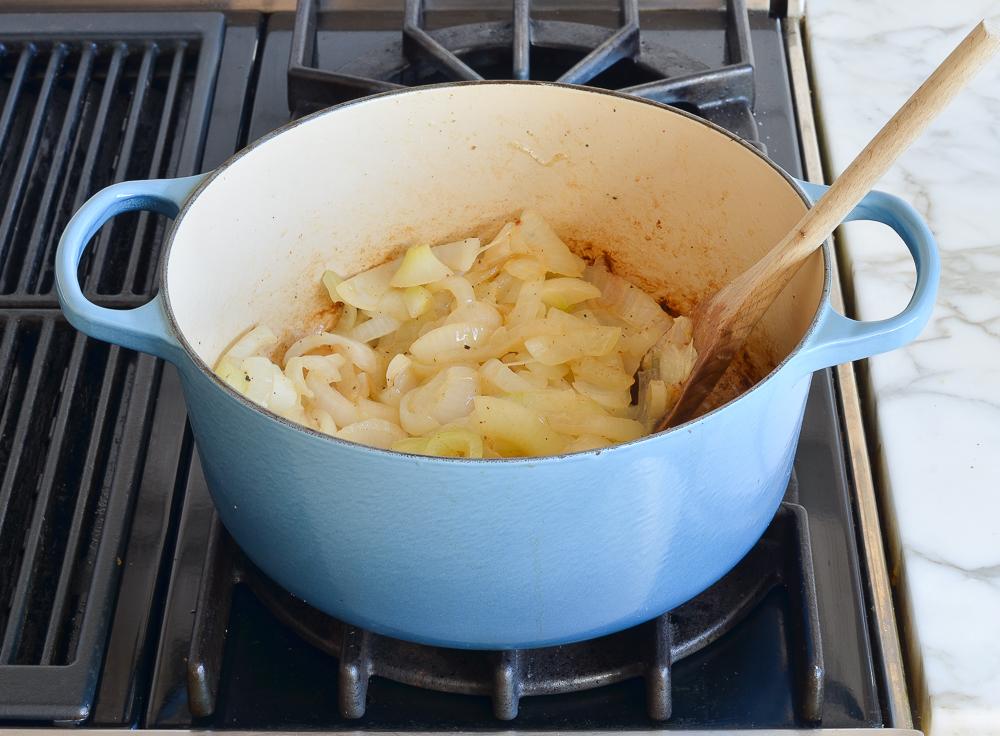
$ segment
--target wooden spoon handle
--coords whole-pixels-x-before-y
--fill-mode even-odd
[[[710,298],[700,303],[694,315],[694,345],[699,356],[673,410],[657,425],[656,432],[692,417],[713,388],[760,318],[810,254],[824,242],[899,156],[924,130],[930,122],[1000,48],[1000,33],[985,19],[977,25],[885,125],[817,202],[765,256]]]
[[[835,181],[824,196],[803,217],[782,243],[789,259],[795,261],[807,256],[826,239],[905,150],[910,147],[927,126],[993,55],[1000,47],[1000,33],[984,19],[965,38],[884,126]]]

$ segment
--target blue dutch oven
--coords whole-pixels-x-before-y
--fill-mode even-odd
[[[917,336],[931,314],[940,269],[932,235],[913,208],[893,196],[872,192],[848,218],[885,222],[898,233],[914,258],[918,279],[905,311],[886,321],[856,322],[831,308],[831,252],[818,251],[780,296],[750,339],[750,361],[762,377],[753,387],[693,422],[609,449],[534,459],[472,460],[419,457],[355,445],[288,422],[245,400],[210,371],[233,338],[255,324],[302,326],[323,304],[318,282],[324,267],[350,274],[381,262],[405,243],[439,241],[493,226],[525,207],[535,208],[574,246],[608,254],[618,272],[678,307],[687,308],[757,260],[825,189],[789,178],[756,150],[712,125],[670,107],[602,91],[548,84],[504,82],[445,85],[384,94],[319,112],[259,140],[212,173],[181,179],[118,183],[98,193],[77,212],[63,235],[57,257],[57,287],[63,309],[73,326],[96,338],[159,356],[179,368],[200,458],[222,522],[261,570],[299,597],[329,614],[380,633],[417,642],[468,648],[536,647],[595,637],[646,621],[694,596],[727,572],[756,542],[776,512],[789,477],[812,371],[899,347]],[[76,275],[81,253],[98,228],[115,214],[144,208],[176,218],[164,251],[159,296],[137,310],[107,310],[84,299]]]

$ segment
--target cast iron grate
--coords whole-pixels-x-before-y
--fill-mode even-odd
[[[123,542],[144,457],[154,394],[162,368],[156,360],[85,338],[62,319],[54,292],[52,266],[58,239],[69,217],[90,194],[114,181],[195,173],[198,167],[221,45],[223,22],[219,15],[114,14],[8,15],[0,28],[0,387],[0,585],[0,718],[79,722],[90,715],[120,570]],[[88,297],[111,306],[124,307],[142,304],[154,290],[156,257],[162,236],[162,223],[150,217],[119,218],[97,235],[81,272]]]
[[[716,641],[734,627],[777,586],[786,587],[798,616],[790,628],[795,640],[787,648],[797,653],[798,715],[805,722],[817,722],[822,715],[824,668],[810,539],[805,508],[786,501],[759,542],[735,568],[711,588],[675,610],[639,626],[601,638],[568,645],[536,649],[500,651],[467,651],[415,644],[386,637],[337,621],[290,595],[268,579],[240,553],[217,521],[212,529],[195,617],[191,646],[187,662],[189,707],[196,717],[209,717],[215,710],[233,590],[236,584],[246,584],[277,618],[307,642],[340,661],[336,692],[342,717],[357,720],[365,714],[369,677],[378,676],[416,687],[452,693],[490,696],[496,719],[515,720],[521,698],[587,690],[642,676],[645,681],[648,718],[659,721],[671,718],[671,665]]]
[[[757,144],[759,140],[754,117],[754,78],[749,16],[744,0],[727,0],[725,12],[727,62],[713,69],[665,44],[658,36],[642,34],[638,0],[621,0],[618,28],[532,17],[530,0],[514,0],[509,19],[431,29],[425,28],[423,0],[406,0],[400,41],[359,56],[343,68],[332,70],[317,68],[317,0],[298,0],[288,73],[288,108],[299,115],[373,93],[436,82],[485,79],[536,79],[604,87],[683,107]],[[623,67],[629,68],[626,74],[615,73]]]
[[[18,25],[45,27],[37,16],[5,16],[0,40],[0,305],[55,307],[53,260],[59,237],[70,216],[94,192],[116,181],[165,177],[196,170],[219,45],[216,31],[207,39],[190,19],[181,21],[175,32],[153,33],[152,23],[118,16],[101,21],[101,32],[89,35],[84,24],[63,33],[25,35],[18,32]],[[81,267],[87,296],[112,306],[136,306],[155,291],[155,267],[164,222],[144,213],[121,216],[102,230]]]

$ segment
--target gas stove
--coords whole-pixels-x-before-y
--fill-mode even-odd
[[[186,420],[178,376],[168,364],[78,335],[59,314],[52,278],[54,247],[69,216],[92,192],[119,180],[187,175],[215,167],[250,141],[314,110],[386,89],[463,79],[533,78],[617,89],[677,106],[717,123],[757,146],[793,176],[821,177],[796,3],[780,2],[521,0],[499,6],[489,2],[300,2],[294,7],[244,2],[176,5],[167,12],[129,12],[123,4],[92,12],[6,13],[0,27],[0,387],[0,729],[75,725],[90,729],[191,729],[409,732],[599,730],[734,732],[744,729],[800,730],[816,733],[912,726],[852,367],[815,374],[791,483],[781,508],[761,542],[727,576],[692,601],[641,626],[599,639],[546,649],[488,652],[448,650],[393,640],[327,617],[277,587],[244,558],[216,519]],[[151,298],[166,220],[146,213],[118,217],[98,234],[80,273],[87,298],[109,307],[135,307]]]

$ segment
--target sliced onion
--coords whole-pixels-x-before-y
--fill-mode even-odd
[[[555,336],[540,336],[526,339],[524,345],[533,358],[546,365],[555,365],[587,356],[602,356],[612,351],[621,335],[620,327],[589,327],[574,333]]]
[[[237,362],[227,356],[220,359],[215,369],[215,373],[226,383],[233,389],[242,394],[245,392],[246,376],[240,366],[241,361]]]
[[[645,382],[639,393],[639,402],[635,412],[636,419],[643,423],[647,432],[652,430],[654,424],[667,414],[668,410],[672,408],[671,393],[664,381],[659,379],[652,379]]]
[[[459,323],[480,324],[493,331],[502,325],[503,320],[496,308],[485,302],[476,301],[458,308],[446,318],[445,324]]]
[[[486,381],[504,393],[514,393],[530,391],[535,388],[533,384],[520,375],[516,373],[496,358],[491,358],[481,365],[480,372]]]
[[[294,385],[283,373],[279,367],[263,356],[252,356],[243,360],[241,367],[246,377],[246,389],[243,393],[250,399],[279,414],[290,411],[297,405],[298,395]]]
[[[314,372],[327,383],[337,382],[341,380],[341,368],[347,360],[341,355],[335,354],[324,356],[298,356],[287,361],[284,373],[292,382],[300,394],[308,398],[313,398],[313,394],[305,380],[304,371]]]
[[[545,379],[546,382],[557,381],[565,377],[569,372],[569,368],[566,364],[546,365],[534,360],[527,360],[525,366],[527,372]]]
[[[340,283],[336,288],[337,295],[346,303],[360,309],[376,311],[380,298],[392,287],[390,282],[399,263],[399,259],[395,259],[386,263],[353,276]]]
[[[405,438],[406,434],[399,426],[383,419],[369,418],[347,425],[337,432],[335,436],[342,439],[382,449],[389,449],[393,443]]]
[[[237,362],[245,358],[256,355],[261,355],[278,343],[276,334],[267,326],[262,324],[256,326],[238,339],[226,353],[227,357]]]
[[[378,314],[383,314],[391,317],[401,323],[409,319],[410,315],[406,303],[403,290],[395,289],[389,289],[380,299],[376,312],[369,316],[374,316]]]
[[[357,371],[356,367],[351,363],[347,363],[341,368],[342,376],[341,380],[337,383],[336,388],[350,401],[356,403],[360,398],[369,396],[370,392],[370,384],[367,373]]]
[[[458,273],[465,273],[472,267],[481,250],[481,241],[477,238],[467,238],[459,241],[435,246],[431,248],[434,254],[445,266]]]
[[[670,328],[672,319],[650,295],[626,280],[608,271],[603,261],[598,260],[595,264],[588,266],[584,277],[601,291],[600,304],[633,327],[644,329],[655,324],[663,324],[664,328]]]
[[[475,294],[472,285],[464,278],[460,276],[453,276],[445,278],[433,285],[436,290],[444,290],[450,292],[458,305],[466,305],[475,302]]]
[[[443,363],[452,362],[468,357],[462,351],[472,351],[483,343],[494,330],[485,325],[462,322],[443,325],[429,331],[414,342],[410,347],[410,353],[419,361],[426,363]]]
[[[425,385],[414,389],[402,397],[399,408],[401,425],[411,434],[416,435],[427,434],[443,425],[468,415],[472,409],[473,398],[479,393],[480,386],[477,371],[463,366],[454,366],[438,374]]]
[[[357,404],[359,413],[362,418],[379,418],[393,423],[399,425],[399,415],[398,408],[365,398],[361,398]]]
[[[432,454],[428,450],[429,439],[424,437],[407,437],[393,443],[389,449],[398,452],[419,455],[428,455]]]
[[[354,328],[357,321],[358,313],[357,307],[349,304],[344,304],[344,307],[336,326],[337,329],[343,331],[348,331]]]
[[[581,435],[569,443],[564,449],[564,453],[580,452],[597,449],[601,449],[609,446],[613,443],[605,438],[594,435]]]
[[[403,291],[403,298],[404,304],[410,318],[417,318],[424,314],[430,306],[432,296],[430,291],[422,286],[409,287]]]
[[[398,288],[404,288],[423,285],[435,282],[452,275],[452,271],[437,258],[429,245],[425,244],[409,248],[404,255],[402,261],[390,280],[389,285]]]
[[[550,425],[558,431],[570,434],[595,434],[615,442],[624,442],[637,439],[645,435],[645,429],[641,423],[632,419],[612,416],[582,417],[571,414],[567,415],[555,413],[546,417]]]
[[[449,429],[443,428],[429,437],[426,447],[427,454],[435,456],[448,457],[482,458],[484,450],[482,437],[478,434],[469,430],[460,428]]]
[[[412,359],[404,354],[397,354],[388,363],[386,371],[386,382],[390,387],[395,382],[396,378],[409,369],[413,362]]]
[[[518,256],[509,259],[504,265],[504,271],[514,277],[524,281],[536,281],[544,279],[547,272],[545,265],[537,258],[533,256]]]
[[[545,304],[565,310],[572,306],[601,296],[601,291],[596,286],[581,279],[563,277],[544,280],[541,297]]]
[[[466,275],[471,284],[475,285],[492,277],[499,271],[503,263],[511,254],[511,237],[514,227],[513,223],[506,223],[490,243],[481,248],[478,261]]]
[[[337,291],[337,287],[345,280],[332,270],[327,270],[322,273],[321,281],[333,303],[338,303],[342,301],[341,297]]]
[[[625,373],[620,355],[616,353],[610,353],[609,355],[600,357],[583,357],[571,363],[574,378],[604,389],[614,391],[627,391],[634,381],[633,374]]]
[[[675,319],[671,328],[668,339],[674,344],[683,345],[688,344],[692,342],[694,325],[691,319],[684,316],[680,316]]]
[[[596,386],[585,381],[577,380],[572,383],[572,387],[581,394],[593,400],[605,408],[611,410],[619,410],[624,409],[631,404],[631,395],[629,391],[616,390],[608,389]]]
[[[320,409],[315,408],[308,414],[313,420],[318,430],[330,435],[334,435],[338,429],[334,420],[328,413]]]
[[[376,314],[374,317],[354,328],[352,332],[352,337],[359,342],[363,343],[367,343],[392,333],[400,327],[400,322],[393,318],[385,314]]]
[[[513,309],[508,316],[507,322],[511,325],[516,325],[537,319],[544,308],[542,300],[543,281],[529,281],[522,283]]]
[[[542,217],[535,211],[525,210],[521,215],[511,234],[511,249],[517,253],[531,253],[537,255],[549,271],[563,275],[577,277],[584,273],[586,263],[571,251]]]
[[[359,420],[360,416],[356,406],[339,392],[323,381],[323,379],[313,374],[307,374],[306,379],[307,384],[314,394],[312,401],[315,407],[329,414],[338,426],[346,426]]]
[[[307,336],[293,343],[285,354],[285,362],[293,358],[311,352],[320,348],[327,347],[337,350],[343,350],[349,360],[366,372],[374,374],[377,370],[377,358],[373,350],[368,346],[354,339],[339,334],[323,332],[319,334]]]
[[[560,453],[567,442],[566,438],[554,431],[538,413],[507,399],[485,396],[479,396],[474,399],[475,408],[471,420],[471,425],[483,436],[510,448],[518,455],[548,455]]]
[[[667,385],[676,384],[683,384],[694,365],[697,356],[693,345],[689,343],[682,346],[671,342],[665,342],[660,353],[659,370],[659,376]]]
[[[215,371],[227,384],[279,415],[351,441],[420,454],[468,458],[550,454],[595,449],[640,436],[676,401],[680,386],[695,359],[690,319],[671,319],[653,299],[600,264],[586,268],[537,214],[527,210],[516,223],[508,223],[485,248],[475,237],[434,247],[412,247],[405,255],[345,280],[331,270],[320,278],[333,303],[342,302],[340,319],[330,331],[303,337],[286,350],[281,368],[269,359],[279,339],[263,324],[247,332],[220,358]],[[638,407],[630,404],[634,371],[653,344],[657,353],[641,369]]]

